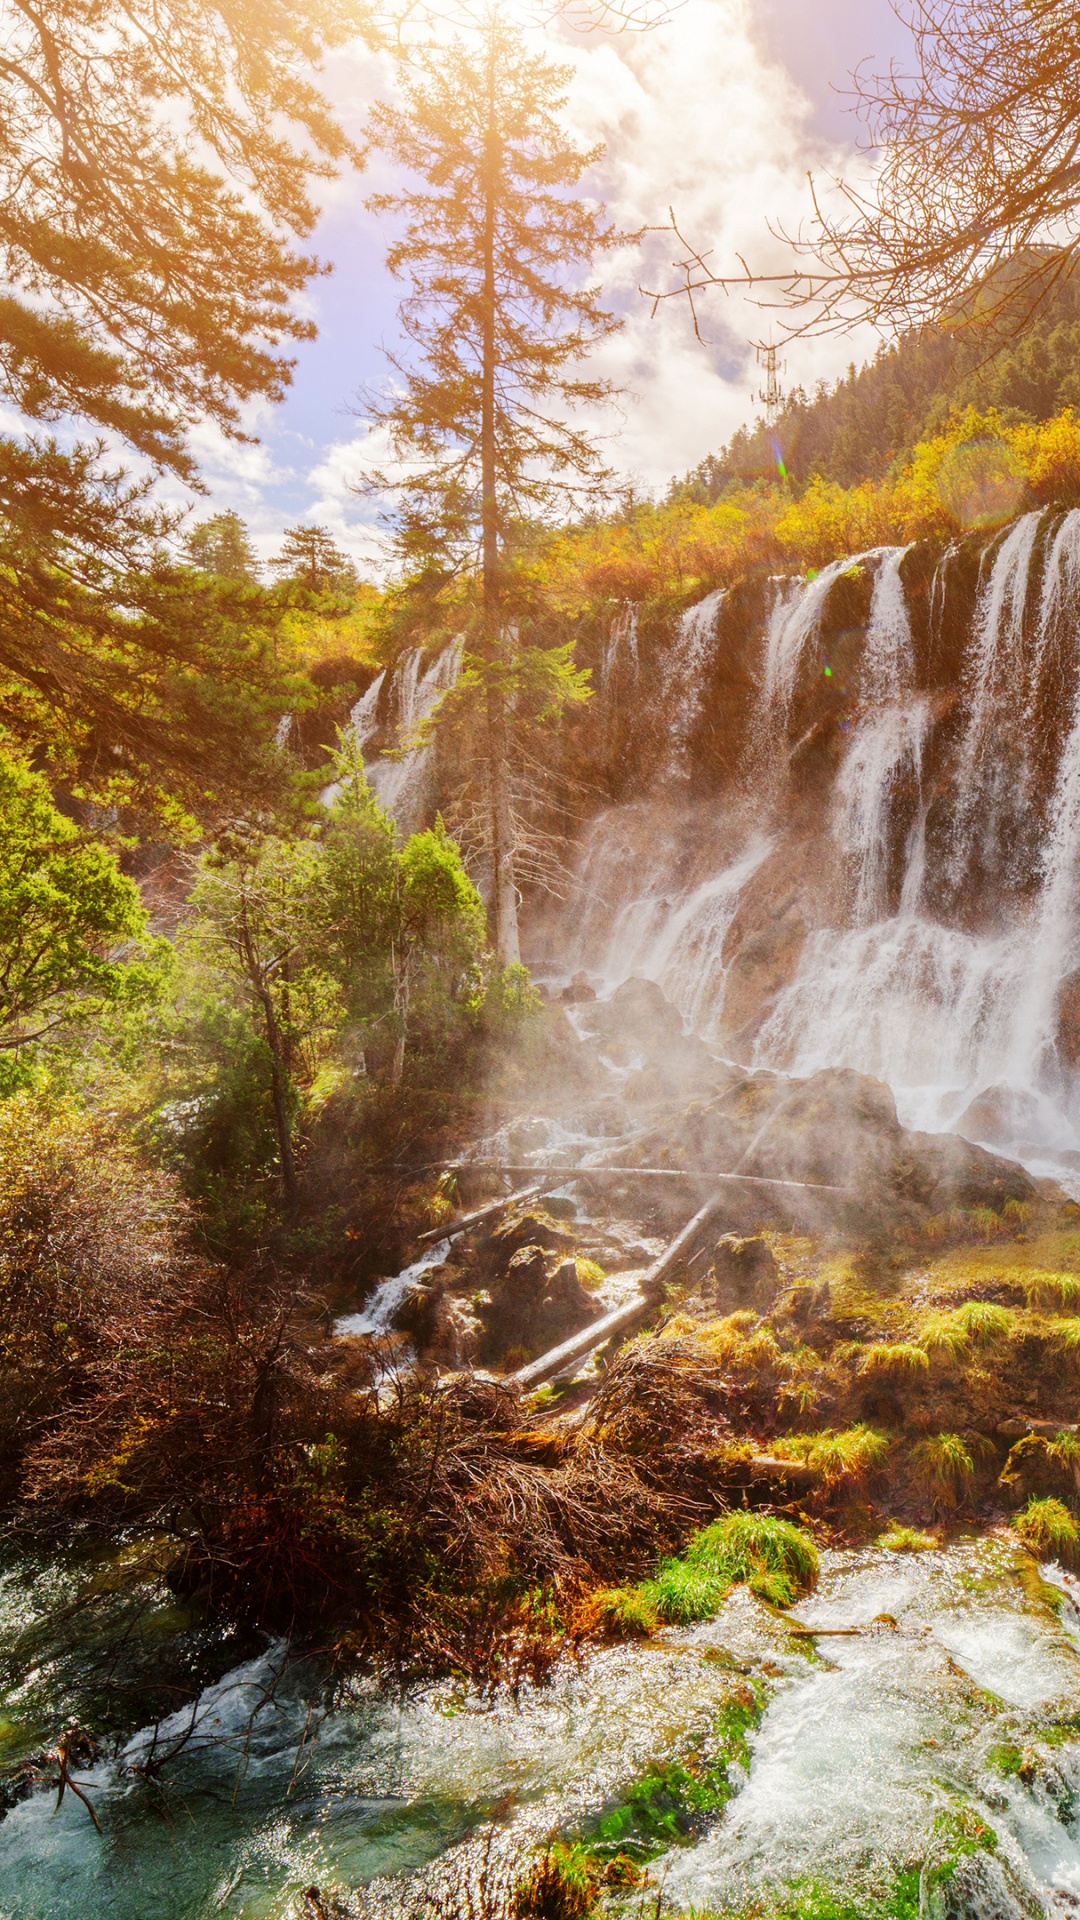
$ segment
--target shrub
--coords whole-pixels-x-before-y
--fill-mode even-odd
[[[1080,1557],[1080,1530],[1074,1517],[1060,1500],[1052,1497],[1032,1498],[1012,1523],[1015,1531],[1030,1550],[1041,1558],[1053,1555],[1062,1560],[1075,1561]]]

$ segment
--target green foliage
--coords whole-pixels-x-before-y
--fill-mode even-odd
[[[745,1582],[753,1592],[773,1605],[786,1606],[815,1583],[818,1570],[818,1554],[810,1538],[793,1524],[773,1516],[735,1510],[693,1535],[682,1557],[663,1562],[655,1577],[639,1590],[664,1620],[681,1623],[712,1617],[735,1582]]]
[[[105,0],[91,9],[63,0],[43,15],[31,7],[13,17],[3,73],[0,385],[30,433],[0,435],[0,569],[4,582],[0,684],[6,724],[28,747],[64,758],[95,797],[167,804],[179,792],[190,812],[210,811],[244,786],[270,796],[274,771],[265,684],[283,681],[251,639],[252,585],[206,578],[194,591],[191,569],[169,565],[164,547],[179,518],[152,502],[153,476],[132,484],[104,449],[124,441],[145,464],[195,478],[189,433],[200,420],[238,438],[251,401],[280,399],[291,374],[284,348],[314,331],[293,304],[316,267],[292,245],[315,221],[311,187],[352,150],[310,77],[322,51],[363,27],[364,7],[286,0],[270,9],[222,10],[204,0]],[[63,447],[44,435],[63,422]]]
[[[456,37],[418,65],[402,63],[400,105],[377,104],[371,118],[371,137],[390,159],[414,177],[403,191],[375,195],[369,204],[380,215],[403,216],[402,229],[387,251],[387,265],[409,288],[399,314],[416,363],[393,361],[399,389],[373,416],[385,425],[406,477],[398,480],[397,546],[409,574],[455,570],[474,561],[489,480],[494,485],[495,533],[502,545],[525,516],[565,502],[599,464],[589,435],[566,424],[566,411],[602,399],[606,383],[584,379],[579,368],[589,346],[617,329],[590,277],[596,254],[616,238],[593,204],[573,192],[600,151],[577,148],[559,123],[569,73],[536,55],[506,16],[492,11],[473,44]],[[492,246],[498,259],[490,335],[486,330],[485,261]],[[479,370],[488,364],[495,377],[493,417]],[[482,473],[488,433],[495,470]]]
[[[229,510],[199,522],[185,535],[184,548],[189,562],[201,572],[223,579],[235,581],[253,581],[257,575],[257,557],[245,524],[236,512]]]
[[[898,1522],[892,1522],[886,1531],[880,1536],[878,1544],[889,1551],[901,1553],[917,1553],[936,1549],[938,1543],[933,1536]]]
[[[919,1340],[924,1348],[948,1354],[953,1360],[961,1360],[974,1348],[988,1345],[1007,1337],[1015,1324],[1009,1309],[994,1302],[972,1300],[952,1310],[935,1310],[924,1317],[919,1329]]]
[[[120,872],[113,853],[55,809],[45,780],[18,760],[0,752],[0,1050],[22,1047],[62,1024],[124,998],[131,1000],[154,992],[153,966],[132,956],[131,946],[145,935],[146,919],[135,884]]]
[[[1055,1557],[1073,1564],[1080,1556],[1080,1529],[1075,1518],[1061,1501],[1052,1497],[1033,1497],[1012,1523],[1015,1531],[1030,1550],[1040,1557]]]
[[[350,560],[338,548],[326,528],[316,525],[300,525],[285,530],[281,552],[270,563],[272,568],[284,581],[297,584],[310,596],[349,593],[357,584],[355,570]]]
[[[861,1424],[850,1429],[839,1431],[828,1430],[806,1435],[786,1435],[775,1443],[774,1449],[780,1456],[802,1459],[818,1471],[827,1486],[846,1481],[860,1482],[883,1466],[891,1446],[887,1436],[868,1426]]]
[[[624,1587],[601,1589],[590,1597],[590,1606],[598,1625],[618,1635],[633,1637],[647,1637],[656,1631],[661,1622],[661,1614],[656,1604],[643,1587]]]
[[[673,1624],[687,1624],[712,1618],[731,1589],[733,1579],[706,1567],[690,1564],[680,1558],[671,1558],[661,1564],[654,1578],[640,1587],[640,1605],[664,1621]]]
[[[951,1505],[974,1484],[975,1464],[970,1444],[961,1436],[954,1433],[940,1433],[918,1441],[912,1449],[911,1466],[915,1479],[939,1505]]]

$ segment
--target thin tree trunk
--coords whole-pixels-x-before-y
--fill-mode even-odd
[[[495,248],[496,234],[496,206],[501,168],[496,96],[497,22],[489,26],[485,155],[483,256],[484,271],[482,336],[481,451],[482,581],[484,648],[489,667],[497,667],[503,647],[499,570],[495,374],[497,357]],[[520,955],[509,774],[506,704],[502,687],[492,678],[487,689],[486,722],[488,769],[488,836],[491,854],[491,912],[494,947],[501,966],[519,961]]]
[[[269,993],[265,989],[260,992],[271,1062],[271,1088],[275,1125],[278,1141],[283,1193],[289,1212],[295,1211],[298,1201],[298,1187],[289,1120],[287,1094],[289,1078],[284,1058],[284,1048]]]
[[[395,1039],[390,1072],[390,1084],[397,1087],[402,1081],[406,1049],[411,984],[409,974],[409,959],[407,953],[403,962],[397,949],[392,951],[392,964],[394,979],[394,1010],[396,1025]]]

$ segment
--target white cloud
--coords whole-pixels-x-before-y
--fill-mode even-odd
[[[683,233],[722,271],[736,269],[740,252],[760,271],[782,271],[792,257],[768,225],[796,229],[811,211],[806,171],[861,173],[865,165],[849,149],[828,149],[811,127],[811,106],[784,67],[771,60],[755,30],[752,0],[687,0],[662,27],[641,35],[567,37],[553,51],[573,67],[568,113],[578,138],[607,145],[593,184],[621,229],[659,226],[673,205]],[[363,383],[386,378],[377,350],[380,336],[393,343],[392,290],[381,267],[382,237],[362,202],[372,190],[392,184],[379,158],[362,178],[350,171],[328,189],[321,249],[338,257],[334,282],[314,284],[310,297],[324,329],[319,343],[302,354],[295,395],[268,426],[263,450],[208,448],[207,468],[216,504],[236,506],[251,522],[260,551],[272,552],[282,526],[300,519],[324,523],[362,565],[370,565],[378,542],[376,506],[351,491],[365,468],[383,457],[379,433],[341,432],[340,416]],[[660,488],[722,445],[754,413],[760,377],[751,343],[781,328],[744,293],[712,291],[699,302],[702,345],[681,302],[667,301],[653,318],[638,286],[673,286],[674,237],[654,232],[600,262],[604,291],[625,324],[592,363],[627,392],[621,410],[597,421],[610,465],[649,488]],[[382,59],[357,46],[335,55],[324,79],[354,134],[371,99],[391,88],[391,71]],[[787,385],[812,386],[873,353],[876,336],[864,332],[786,346]]]

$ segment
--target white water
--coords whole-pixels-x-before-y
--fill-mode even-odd
[[[948,1128],[982,1090],[1001,1085],[1019,1095],[1024,1128],[988,1141],[1072,1182],[1076,1175],[1055,1156],[1080,1151],[1080,1090],[1054,1048],[1058,989],[1080,962],[1080,510],[1065,515],[1041,550],[1042,514],[1026,514],[998,540],[983,568],[960,680],[960,703],[946,760],[925,771],[938,709],[918,683],[901,548],[875,550],[826,568],[810,582],[779,585],[764,635],[761,695],[746,724],[751,765],[782,769],[788,756],[787,719],[805,650],[820,630],[834,586],[851,567],[874,568],[874,584],[845,749],[832,790],[831,827],[848,889],[809,930],[795,973],[767,1011],[755,1044],[754,1064],[804,1074],[829,1066],[848,1066],[888,1081],[907,1124]],[[583,840],[574,960],[608,990],[636,972],[658,980],[693,1028],[722,1047],[732,925],[747,894],[771,904],[768,861],[783,844],[785,800],[770,819],[767,796],[739,842],[720,802],[713,816],[676,810],[670,772],[685,765],[685,734],[675,723],[675,743],[653,795],[599,817]],[[683,621],[675,646],[679,677],[692,652],[686,634],[704,632],[716,615],[712,601]],[[979,926],[979,872],[999,874],[1001,895]],[[939,904],[950,897],[976,909],[969,926],[960,925]],[[931,805],[939,810],[934,840],[926,839]]]
[[[666,662],[662,695],[667,728],[666,772],[671,776],[685,776],[689,770],[689,745],[691,733],[702,706],[704,677],[710,651],[716,635],[717,618],[726,596],[722,591],[715,591],[682,614],[677,635]]]
[[[381,1281],[362,1310],[338,1318],[334,1324],[334,1333],[339,1337],[362,1336],[376,1336],[389,1331],[396,1310],[421,1282],[424,1274],[444,1261],[451,1245],[450,1238],[437,1242],[415,1261],[397,1274]]]
[[[425,823],[433,751],[430,744],[409,744],[424,721],[431,717],[441,699],[455,684],[460,673],[463,645],[459,639],[445,648],[421,674],[422,649],[406,651],[392,671],[384,668],[357,702],[350,716],[351,732],[365,760],[365,776],[380,802],[406,834]],[[390,723],[393,738],[376,746],[384,724],[379,712],[388,698],[391,706]],[[335,782],[321,794],[322,805],[331,806],[340,788]],[[401,757],[383,758],[388,751]]]
[[[605,812],[590,828],[584,846],[579,885],[586,904],[575,947],[575,965],[587,966],[599,979],[603,992],[634,975],[656,981],[690,1026],[711,1038],[721,1026],[726,972],[724,944],[746,884],[768,856],[771,844],[765,834],[754,835],[739,857],[718,871],[687,887],[678,875],[679,850],[675,834],[649,812],[634,805]]]
[[[918,1862],[932,1843],[935,1817],[965,1803],[997,1830],[999,1849],[1054,1914],[1080,1889],[1077,1837],[1044,1785],[1002,1779],[987,1760],[995,1744],[1026,1745],[1044,1726],[1075,1711],[1080,1671],[1070,1608],[1063,1621],[1025,1592],[1012,1551],[991,1539],[901,1559],[878,1550],[825,1554],[819,1594],[793,1609],[797,1619],[819,1627],[864,1627],[886,1612],[898,1626],[855,1638],[792,1643],[784,1621],[738,1588],[714,1621],[646,1644],[595,1649],[557,1674],[551,1686],[488,1702],[447,1685],[403,1701],[373,1691],[308,1718],[305,1670],[288,1668],[278,1648],[234,1671],[157,1729],[156,1754],[193,1724],[198,1734],[165,1772],[165,1819],[134,1773],[155,1744],[152,1729],[135,1736],[118,1759],[77,1774],[103,1823],[100,1837],[79,1802],[39,1790],[0,1822],[0,1913],[12,1920],[184,1920],[294,1920],[304,1886],[346,1896],[376,1876],[418,1872],[448,1850],[482,1846],[490,1809],[501,1806],[498,1846],[518,1857],[556,1830],[571,1833],[642,1775],[708,1740],[714,1718],[744,1674],[763,1682],[770,1702],[752,1744],[751,1772],[731,1767],[738,1794],[698,1839],[655,1862],[648,1913],[661,1886],[667,1911],[727,1907],[807,1877],[856,1901]],[[1071,1744],[1042,1750],[1065,1786],[1080,1784],[1080,1755]]]

